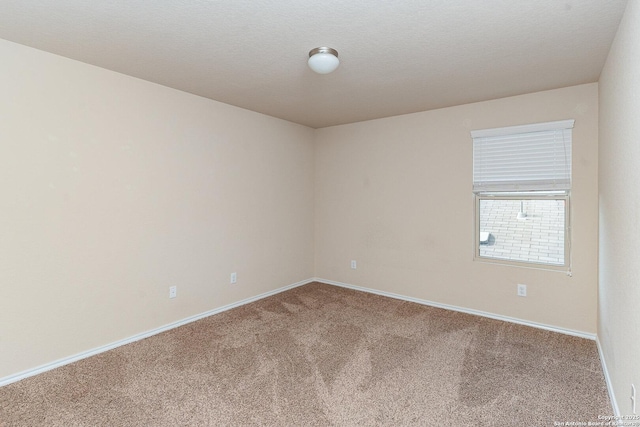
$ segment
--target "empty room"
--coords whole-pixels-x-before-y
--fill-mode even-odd
[[[640,0],[434,1],[155,1],[7,0],[0,3],[0,287],[0,426],[352,425],[551,426],[589,425],[640,426],[640,72]]]

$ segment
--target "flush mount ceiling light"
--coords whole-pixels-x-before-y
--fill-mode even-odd
[[[327,47],[319,47],[311,50],[309,53],[308,66],[315,72],[319,74],[327,74],[333,72],[339,65],[338,52],[334,49]]]

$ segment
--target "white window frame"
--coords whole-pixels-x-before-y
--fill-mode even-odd
[[[474,261],[558,271],[566,271],[571,275],[571,160],[570,139],[569,142],[568,165],[564,165],[565,171],[568,166],[568,180],[560,178],[559,183],[548,181],[544,182],[526,181],[526,177],[521,185],[517,177],[513,180],[506,179],[505,183],[498,181],[489,182],[488,186],[485,182],[478,182],[478,176],[476,176],[476,144],[477,138],[511,136],[517,137],[522,134],[537,132],[559,131],[568,130],[570,138],[575,120],[564,120],[562,121],[472,131],[471,135],[474,142],[474,184],[473,188],[474,200],[474,231],[473,235],[474,255]],[[546,200],[564,200],[564,263],[560,265],[537,261],[513,260],[480,255],[481,250],[480,239],[480,206],[482,200]]]
[[[475,208],[474,247],[474,259],[475,261],[532,268],[545,269],[557,271],[570,271],[571,261],[571,224],[570,191],[562,191],[560,192],[493,193],[475,193],[474,197],[475,201]],[[564,200],[564,261],[562,265],[558,264],[552,264],[545,262],[514,260],[484,256],[480,255],[480,206],[481,200],[511,200],[515,201],[526,200]]]

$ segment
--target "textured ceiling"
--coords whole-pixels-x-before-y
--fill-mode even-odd
[[[0,38],[16,42],[181,90],[316,128],[479,101],[597,81],[628,0],[349,0],[134,0],[1,0],[0,5]],[[309,49],[326,45],[338,50],[342,65],[330,75],[316,75],[306,65]]]

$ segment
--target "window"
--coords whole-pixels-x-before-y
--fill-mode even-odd
[[[472,131],[473,147],[473,189],[475,201],[475,259],[530,266],[536,265],[554,269],[568,269],[570,264],[570,213],[571,169],[571,142],[574,119],[555,122]]]

